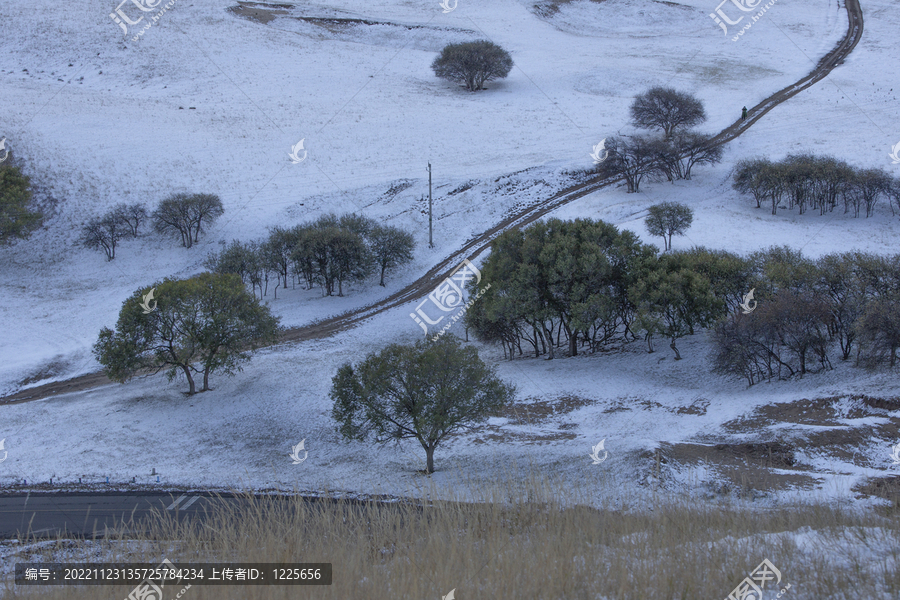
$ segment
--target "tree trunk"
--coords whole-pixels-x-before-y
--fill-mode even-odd
[[[434,456],[435,444],[429,443],[426,447],[426,473],[430,474],[434,472]]]
[[[208,380],[210,369],[209,365],[204,368],[203,381],[203,386],[200,392],[209,391],[210,389],[208,384]]]
[[[380,282],[380,286],[385,287],[384,278],[386,268],[382,265],[381,271]]]
[[[674,338],[673,337],[670,346],[670,348],[674,351],[675,355],[675,360],[681,360],[681,357],[679,352],[676,346],[676,339]]]
[[[196,393],[195,384],[189,368],[185,365],[181,365],[182,368],[185,374],[189,384],[189,390],[188,394],[192,395]]]

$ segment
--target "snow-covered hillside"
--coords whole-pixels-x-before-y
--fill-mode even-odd
[[[297,3],[266,23],[238,16],[234,2],[179,0],[135,43],[110,19],[113,3],[8,0],[0,5],[0,85],[3,101],[0,132],[34,181],[60,200],[55,214],[30,240],[0,250],[0,393],[10,393],[28,378],[61,379],[99,369],[89,350],[102,326],[113,326],[122,303],[135,289],[167,276],[187,276],[202,270],[203,259],[224,241],[259,239],[273,225],[294,224],[330,212],[356,211],[417,232],[416,259],[384,287],[356,287],[344,298],[322,298],[318,291],[287,290],[269,304],[285,325],[297,325],[366,304],[411,282],[471,237],[497,222],[514,206],[547,197],[563,185],[565,172],[591,168],[590,148],[604,137],[631,132],[627,109],[634,96],[657,84],[689,91],[703,100],[709,119],[700,129],[713,133],[734,122],[741,110],[806,75],[846,31],[847,15],[837,0],[780,0],[735,43],[709,17],[714,0],[568,2],[551,14],[530,2],[461,0],[447,15],[435,1]],[[390,343],[418,340],[421,332],[404,309],[395,309],[332,339],[267,348],[234,378],[215,377],[212,392],[185,399],[181,380],[167,385],[163,376],[0,408],[0,433],[10,457],[0,465],[0,485],[28,481],[129,481],[158,469],[163,485],[331,488],[402,493],[412,488],[423,458],[415,446],[377,448],[340,442],[329,417],[328,385],[337,366]],[[626,485],[638,483],[642,452],[697,436],[766,403],[824,396],[895,395],[895,378],[842,366],[828,374],[745,389],[743,383],[710,375],[704,340],[687,341],[679,364],[629,347],[627,353],[556,360],[504,362],[496,348],[480,347],[504,377],[517,382],[522,404],[578,397],[578,407],[556,421],[522,426],[501,418],[437,451],[438,480],[457,468],[489,475],[510,461],[525,458],[572,478],[586,476],[589,447],[604,437],[612,459],[603,465]],[[885,205],[874,218],[783,214],[773,217],[730,189],[733,162],[747,156],[808,152],[832,154],[856,166],[892,169],[889,150],[900,138],[900,88],[894,40],[900,15],[887,0],[863,0],[867,32],[848,60],[823,81],[777,108],[726,148],[722,164],[697,168],[692,181],[646,184],[639,195],[608,188],[567,205],[551,216],[601,218],[649,239],[642,223],[649,204],[676,199],[694,207],[695,223],[675,249],[698,245],[744,252],[787,243],[812,256],[851,248],[895,253],[900,224]],[[119,201],[155,203],[173,192],[218,193],[226,212],[192,250],[153,236],[123,243],[114,262],[76,245],[81,224]],[[429,66],[444,43],[485,38],[508,49],[516,63],[509,77],[474,95],[435,77]],[[889,470],[887,441],[871,450],[870,469],[807,456],[824,480],[806,491],[844,497],[859,477]],[[433,164],[436,248],[427,249],[427,162]],[[331,29],[295,17],[364,19],[378,24]],[[303,437],[311,456],[302,466],[292,466],[286,454]],[[699,469],[670,475],[670,485],[704,481]],[[309,158],[293,165],[287,153],[302,138]],[[701,402],[706,414],[677,413]],[[468,181],[471,189],[447,195]]]

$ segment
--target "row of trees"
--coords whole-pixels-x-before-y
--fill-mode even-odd
[[[415,243],[412,234],[397,227],[379,224],[371,218],[348,213],[340,216],[328,214],[314,221],[289,228],[276,227],[271,230],[267,240],[243,243],[235,240],[219,253],[213,253],[207,258],[206,267],[216,273],[231,273],[237,275],[254,290],[259,289],[261,297],[266,294],[270,277],[276,280],[275,293],[277,299],[277,287],[288,287],[288,278],[304,281],[307,289],[320,285],[326,295],[343,296],[343,284],[351,282],[362,282],[376,272],[380,275],[380,285],[385,286],[385,275],[412,260]]]
[[[735,313],[718,323],[715,330],[715,368],[717,372],[740,375],[752,384],[763,379],[782,378],[831,368],[831,355],[836,354],[841,361],[855,358],[855,364],[868,368],[896,365],[900,348],[900,255],[884,256],[858,252],[825,255],[816,261],[805,258],[797,251],[782,247],[751,255],[749,280],[761,297],[758,307],[751,314]]]
[[[143,205],[120,203],[101,216],[93,218],[82,228],[81,242],[86,248],[104,251],[108,260],[114,260],[116,248],[121,240],[138,237],[140,225],[150,219],[155,232],[165,235],[180,237],[183,248],[190,248],[197,242],[202,231],[224,213],[222,203],[218,196],[209,194],[174,194],[160,202],[156,210],[150,216]]]
[[[595,351],[608,344],[632,341],[642,334],[652,353],[655,336],[667,339],[676,359],[681,359],[676,341],[703,328],[716,328],[716,370],[746,377],[751,384],[763,377],[786,377],[831,367],[829,355],[836,346],[843,361],[850,358],[855,347],[858,365],[894,364],[900,344],[900,263],[900,256],[885,258],[863,253],[833,254],[814,262],[787,248],[776,247],[744,256],[702,248],[657,255],[654,247],[641,243],[634,234],[600,221],[552,219],[521,230],[508,231],[497,238],[481,271],[491,287],[465,314],[465,323],[481,341],[500,342],[509,359],[528,348],[537,357],[546,354],[553,359],[557,348],[565,348],[568,355],[576,355],[580,346]],[[752,288],[760,307],[750,314],[742,314],[742,302]]]
[[[609,152],[608,158],[599,164],[598,171],[604,175],[624,177],[628,193],[639,192],[643,179],[664,176],[670,182],[681,179],[690,180],[693,167],[697,165],[718,163],[723,155],[721,146],[711,143],[711,136],[688,129],[705,121],[706,115],[702,103],[693,96],[670,88],[655,87],[637,97],[630,108],[632,124],[638,128],[657,130],[660,134],[645,136],[638,135],[606,138],[606,148]]]
[[[754,199],[758,209],[764,203],[770,203],[773,216],[786,202],[789,209],[798,208],[801,215],[808,210],[819,211],[820,215],[834,211],[839,203],[843,204],[845,214],[852,212],[854,217],[859,217],[863,206],[867,217],[872,215],[879,200],[887,199],[893,209],[894,203],[900,208],[900,178],[895,179],[887,172],[881,169],[858,169],[834,157],[801,154],[788,156],[782,160],[774,162],[764,158],[744,159],[737,164],[734,175],[733,188],[741,193],[749,195]]]

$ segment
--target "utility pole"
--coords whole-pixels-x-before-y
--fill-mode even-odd
[[[428,205],[429,209],[429,247],[434,248],[432,233],[432,174],[430,161],[428,162],[429,184],[429,201]]]

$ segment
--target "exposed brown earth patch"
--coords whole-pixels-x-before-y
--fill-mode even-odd
[[[557,416],[563,415],[585,406],[591,405],[593,401],[576,396],[563,396],[555,399],[545,400],[530,398],[521,403],[514,403],[504,408],[498,416],[508,418],[511,425],[532,425],[545,423],[550,419]]]
[[[526,444],[533,444],[557,441],[566,441],[574,439],[578,436],[574,433],[562,432],[535,434],[529,433],[521,433],[509,431],[498,433],[487,434],[473,440],[473,443],[499,443],[518,442]]]
[[[236,15],[262,24],[266,24],[273,20],[278,16],[288,16],[290,10],[294,6],[283,4],[267,4],[256,2],[249,2],[239,1],[237,7],[230,7],[226,10]]]
[[[658,458],[661,472],[663,464],[668,468],[680,466],[704,466],[714,471],[717,476],[714,491],[721,494],[736,492],[742,495],[767,494],[778,491],[803,489],[810,490],[814,488],[818,480],[809,474],[799,472],[807,469],[797,464],[793,454],[794,450],[791,445],[778,442],[702,445],[689,443],[661,444],[658,456],[650,451],[643,457],[654,463]],[[772,469],[798,471],[794,473],[774,473]],[[658,467],[650,466],[651,473]]]
[[[853,491],[866,496],[872,496],[884,499],[890,501],[896,507],[900,507],[900,475],[880,478],[873,478],[853,488]]]

